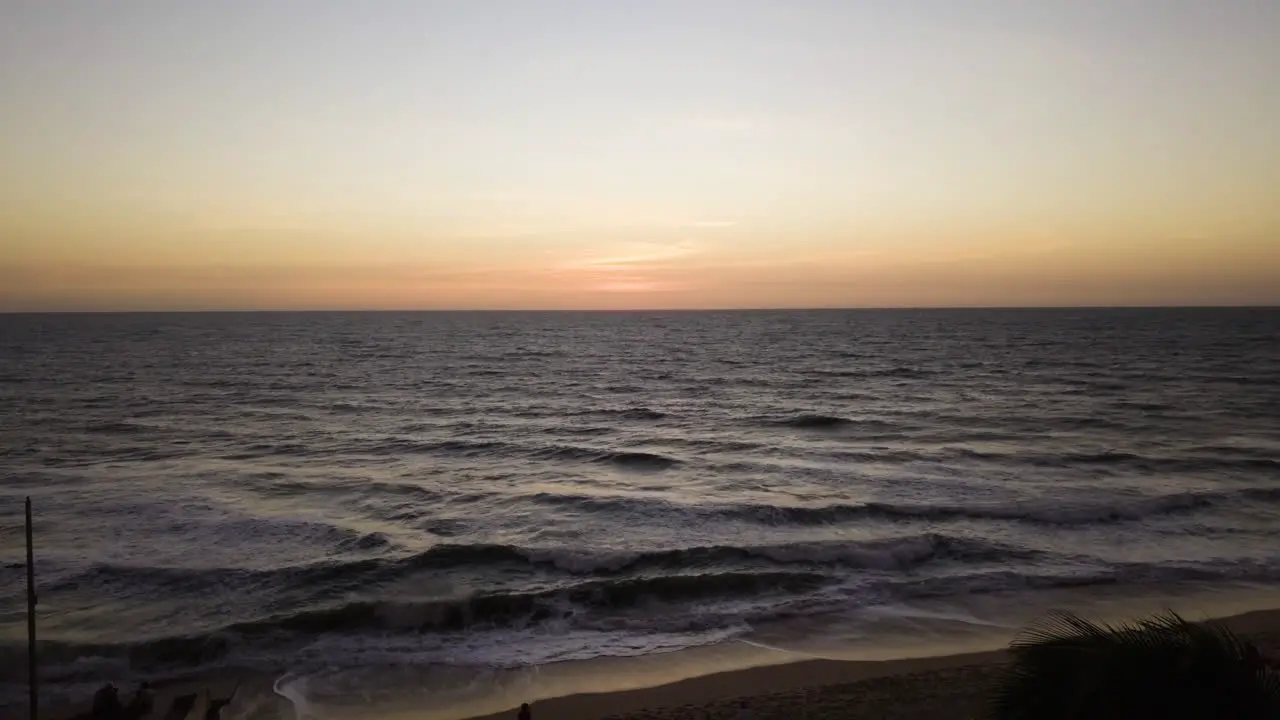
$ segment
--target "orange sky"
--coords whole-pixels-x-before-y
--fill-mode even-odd
[[[0,85],[8,116],[0,135],[0,310],[599,308],[1280,304],[1280,62],[1280,5],[1245,1],[1199,5],[1140,0],[1109,10],[1074,3],[928,2],[907,8],[895,3],[666,1],[633,6],[575,2],[390,3],[373,9],[342,3],[139,3],[123,5],[16,2],[0,8]]]

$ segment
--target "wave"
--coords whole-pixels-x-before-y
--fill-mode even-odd
[[[757,422],[767,426],[787,428],[795,430],[836,430],[848,428],[856,428],[864,433],[864,439],[871,437],[870,433],[875,433],[882,438],[897,437],[912,427],[900,422],[890,422],[878,419],[853,419],[841,416],[809,413],[787,416],[767,416],[752,418]]]
[[[324,454],[315,446],[303,443],[293,442],[267,443],[260,442],[248,444],[235,452],[226,454],[221,458],[231,460],[248,460],[269,457],[305,457]]]
[[[1152,456],[1120,451],[1107,451],[1088,453],[1068,453],[1056,454],[987,452],[964,448],[953,448],[947,453],[955,457],[1037,467],[1068,468],[1079,466],[1121,466],[1152,473],[1207,472],[1226,470],[1267,470],[1280,468],[1280,460],[1272,457]]]
[[[116,421],[91,424],[84,427],[85,431],[90,433],[112,435],[133,435],[145,433],[159,433],[165,430],[159,427],[126,420]]]
[[[517,359],[552,358],[561,358],[567,356],[565,352],[557,350],[540,350],[525,348],[519,348],[503,353],[497,358],[498,360]]]
[[[281,630],[306,633],[357,631],[426,631],[459,630],[477,626],[498,626],[535,623],[562,616],[572,611],[565,607],[612,609],[630,607],[642,602],[682,602],[725,596],[798,593],[816,589],[832,580],[828,575],[809,572],[722,572],[712,573],[584,581],[567,587],[532,592],[500,592],[474,595],[466,598],[417,601],[354,601],[325,608],[232,625],[228,630],[244,635],[267,633]]]
[[[345,539],[338,544],[339,551],[370,551],[381,550],[393,547],[395,543],[385,534],[380,532],[364,533],[358,537]]]
[[[1043,525],[1089,525],[1140,520],[1157,516],[1182,513],[1206,508],[1214,504],[1215,497],[1187,493],[1145,499],[1124,504],[1076,504],[1065,502],[1020,505],[962,506],[916,506],[872,503],[867,506],[871,512],[893,518],[939,520],[963,520],[967,519],[1004,520]]]
[[[897,366],[884,368],[866,369],[834,370],[830,369],[817,369],[808,371],[809,375],[819,378],[891,379],[921,379],[941,374],[936,370],[906,366]],[[843,356],[857,358],[862,356],[855,354]]]
[[[936,504],[932,505],[876,502],[854,505],[833,505],[813,507],[741,506],[732,511],[740,516],[772,524],[789,523],[806,525],[835,523],[875,517],[892,520],[950,521],[977,520],[1001,520],[1037,525],[1056,525],[1075,526],[1137,521],[1160,516],[1186,513],[1204,509],[1238,498],[1256,498],[1256,490],[1233,493],[1184,493],[1113,502],[1081,503],[1058,501],[1017,504],[961,505]]]
[[[816,414],[802,414],[793,417],[767,420],[771,424],[801,429],[832,429],[850,425],[854,422],[844,417]]]
[[[189,635],[152,638],[129,643],[86,643],[44,642],[41,658],[46,667],[61,666],[62,670],[44,675],[51,681],[65,681],[84,657],[122,659],[131,670],[144,672],[207,665],[224,660],[240,646],[259,640],[297,650],[289,644],[290,638],[306,643],[321,634],[420,633],[526,627],[547,621],[568,620],[580,613],[616,611],[656,602],[672,604],[705,601],[731,596],[784,598],[817,590],[833,581],[828,575],[811,572],[724,572],[634,578],[592,579],[553,589],[482,593],[465,597],[418,600],[359,600],[333,603],[289,613],[236,622],[212,631]],[[15,644],[0,644],[0,661],[18,660],[26,649]]]
[[[739,439],[699,436],[693,433],[684,433],[654,440],[668,447],[686,449],[700,453],[745,454],[770,455],[778,453],[778,449],[766,443]]]
[[[663,419],[667,417],[666,413],[643,407],[625,409],[618,413],[621,417],[631,420],[650,421],[654,421]]]
[[[672,468],[683,463],[680,459],[660,454],[640,451],[616,450],[569,445],[530,445],[491,440],[447,440],[423,442],[398,438],[393,438],[375,442],[333,447],[315,447],[300,443],[252,443],[236,453],[222,456],[227,459],[251,459],[276,455],[296,457],[300,456],[369,455],[380,457],[420,454],[431,455],[448,455],[467,458],[478,458],[494,456],[520,457],[529,459],[565,461],[616,465],[624,468],[656,470]]]
[[[642,452],[607,452],[592,460],[592,462],[613,464],[626,468],[659,470],[673,467],[681,464],[679,460],[659,454]]]
[[[548,622],[557,627],[595,628],[624,626],[641,633],[668,624],[677,606],[691,603],[703,608],[700,619],[680,624],[682,629],[762,622],[789,617],[851,610],[850,599],[844,592],[826,593],[826,588],[839,587],[839,578],[820,572],[708,572],[646,577],[591,578],[555,588],[491,592],[462,597],[430,599],[370,599],[333,602],[297,611],[244,620],[204,633],[146,639],[130,643],[75,644],[55,641],[43,643],[42,654],[48,680],[56,682],[97,670],[96,664],[82,662],[82,658],[123,659],[131,671],[171,671],[222,662],[243,646],[254,648],[253,657],[274,653],[284,662],[293,662],[298,648],[325,634],[372,637],[434,633],[526,630]],[[1225,580],[1275,580],[1277,567],[1259,563],[1227,565],[1120,564],[1026,572],[1004,567],[985,567],[969,572],[924,576],[903,572],[860,583],[859,598],[871,604],[928,598],[1111,585],[1148,585],[1166,587],[1184,582],[1199,585]],[[21,661],[24,645],[0,643],[0,664]],[[749,605],[713,604],[735,598],[751,598]],[[671,611],[654,613],[653,602],[671,606]],[[643,615],[617,615],[633,608],[644,608]]]
[[[499,544],[442,544],[413,555],[397,558],[371,558],[274,569],[217,568],[208,569],[144,567],[103,564],[48,584],[46,591],[56,592],[114,585],[151,588],[172,596],[198,594],[216,587],[226,592],[237,588],[318,590],[376,585],[426,570],[479,571],[508,567],[550,566],[569,574],[617,578],[600,582],[628,584],[638,580],[655,581],[661,577],[635,578],[636,573],[712,573],[717,577],[737,574],[770,577],[772,567],[839,568],[886,571],[907,571],[937,562],[997,562],[1034,557],[1034,552],[999,544],[932,533],[883,540],[798,543],[740,547],[720,545],[638,551],[605,551],[576,548],[528,548]],[[361,549],[383,549],[390,541],[376,532],[350,541]]]
[[[334,496],[363,499],[374,498],[381,500],[395,499],[424,505],[441,503],[456,496],[442,490],[428,488],[413,483],[370,480],[330,480],[324,481],[293,479],[283,473],[265,472],[232,479],[233,482],[258,494],[269,497],[303,497]]]
[[[455,425],[452,430],[465,436],[430,441],[397,435],[338,443],[327,437],[293,437],[277,442],[224,443],[219,447],[221,459],[248,460],[275,457],[308,459],[317,458],[349,458],[353,462],[365,457],[394,458],[417,455],[448,456],[481,460],[504,458],[609,464],[630,469],[663,470],[684,464],[682,459],[658,452],[569,444],[558,444],[492,439],[495,428],[484,426],[471,433],[463,433],[464,425]],[[831,461],[895,463],[964,461],[1024,468],[1097,468],[1103,472],[1193,473],[1273,471],[1280,468],[1280,460],[1273,455],[1246,448],[1238,452],[1212,452],[1210,447],[1175,455],[1153,455],[1117,450],[1059,453],[990,451],[961,445],[928,450],[869,446],[859,449],[824,448],[824,456]],[[782,417],[756,416],[754,422],[806,432],[843,431],[856,427],[864,440],[879,438],[886,440],[911,432],[919,439],[919,427],[901,423],[893,424],[877,419],[859,420],[824,414],[802,414]],[[98,455],[121,461],[162,460],[201,452],[200,447],[158,442],[141,445],[103,447]],[[653,438],[668,447],[686,447],[699,452],[758,453],[770,451],[771,445],[728,438]],[[642,421],[654,421],[667,415],[645,408],[630,408],[608,412]],[[584,443],[589,436],[606,435],[617,428],[564,426],[560,433],[581,435]],[[1022,434],[927,436],[966,443],[980,438],[1021,439]],[[118,433],[159,432],[133,424],[120,423],[102,426]]]
[[[1263,488],[1243,488],[1238,491],[1241,495],[1247,498],[1268,502],[1280,502],[1280,487],[1267,487]]]
[[[998,504],[917,504],[892,502],[840,503],[816,506],[757,504],[747,503],[728,505],[686,505],[646,497],[577,495],[541,493],[528,497],[534,502],[596,513],[651,516],[665,514],[688,516],[690,520],[700,517],[718,517],[778,526],[838,524],[870,519],[935,521],[1000,520],[1037,525],[1089,525],[1141,520],[1165,515],[1180,514],[1245,500],[1273,500],[1280,492],[1269,488],[1247,488],[1223,492],[1183,493],[1082,503],[1062,500]]]
[[[128,643],[65,642],[54,640],[40,640],[41,682],[53,684],[75,682],[101,683],[103,676],[125,676],[137,673],[169,672],[215,664],[225,659],[233,650],[239,640],[234,634],[216,632],[207,634],[165,637]],[[20,667],[25,660],[26,645],[0,643],[0,667]],[[5,707],[0,697],[0,716]]]
[[[263,590],[282,587],[317,588],[357,578],[377,579],[389,565],[385,560],[371,558],[351,561],[328,561],[309,565],[268,569],[242,568],[185,568],[123,565],[100,563],[76,573],[45,581],[42,591],[49,594],[82,591],[111,586],[126,587],[132,592],[150,591],[172,598],[197,595],[207,592],[223,593],[244,590]]]
[[[630,469],[647,470],[657,470],[668,469],[681,464],[680,460],[667,456],[654,453],[631,451],[596,450],[577,446],[551,446],[533,450],[527,453],[531,458],[577,461],[599,464],[608,464]]]
[[[1042,418],[1038,418],[1035,423],[1042,426],[1047,425],[1069,429],[1106,430],[1123,431],[1130,430],[1133,426],[1132,420],[1111,419],[1099,416],[1046,415]],[[1029,431],[1037,431],[1042,428],[1028,427]],[[1019,439],[1014,436],[1007,439]]]
[[[912,598],[951,597],[968,594],[988,594],[1008,591],[1045,590],[1101,586],[1144,586],[1161,588],[1163,592],[1176,585],[1220,587],[1222,582],[1259,582],[1272,583],[1280,578],[1280,565],[1254,562],[1192,564],[1160,562],[1152,564],[1142,563],[1119,563],[1072,569],[1020,571],[1011,569],[984,569],[977,572],[921,578],[891,578],[884,581],[882,587],[889,589],[888,595],[898,598]]]
[[[762,561],[771,564],[831,565],[857,569],[892,570],[908,570],[936,561],[949,559],[971,561],[1012,559],[1029,557],[1032,553],[1007,546],[931,533],[874,541],[804,542],[757,546],[703,546],[679,549],[613,553],[583,552],[570,549],[512,549],[513,553],[532,562],[552,564],[560,569],[576,573],[616,573],[626,570],[679,569],[723,567],[736,563]]]
[[[522,417],[542,419],[559,417],[582,418],[586,417],[629,420],[636,421],[656,421],[668,418],[668,414],[648,407],[640,406],[620,408],[597,408],[577,410],[558,410],[554,408],[542,408],[518,411],[511,414],[517,417]]]

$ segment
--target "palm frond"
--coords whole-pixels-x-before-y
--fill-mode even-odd
[[[1229,718],[1277,720],[1280,716],[1280,678],[1256,648],[1217,623],[1192,623],[1171,612],[1120,625],[1097,623],[1068,612],[1056,612],[1022,631],[1009,646],[1013,657],[996,689],[991,710],[998,720],[1072,720],[1118,718]]]

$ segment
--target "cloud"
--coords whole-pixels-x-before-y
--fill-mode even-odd
[[[735,221],[731,220],[701,220],[688,223],[683,227],[703,229],[716,229],[734,227],[739,224]]]
[[[657,264],[696,254],[701,250],[695,244],[685,241],[662,242],[656,241],[617,243],[603,253],[570,263],[569,268],[581,270],[641,269],[645,266]]]
[[[671,292],[688,286],[678,279],[680,275],[678,270],[686,260],[705,251],[700,245],[686,240],[659,241],[647,240],[611,243],[600,248],[590,247],[586,256],[573,259],[553,270],[551,275],[566,286],[576,286],[588,292],[614,294],[634,294]]]
[[[670,292],[682,287],[672,282],[656,280],[644,277],[634,277],[624,276],[616,278],[610,278],[593,286],[593,290],[610,293],[641,293]]]

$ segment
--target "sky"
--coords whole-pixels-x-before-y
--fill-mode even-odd
[[[0,311],[284,309],[596,309],[1128,305],[1276,305],[1280,297],[1280,2],[1265,0],[357,0],[0,0]]]

